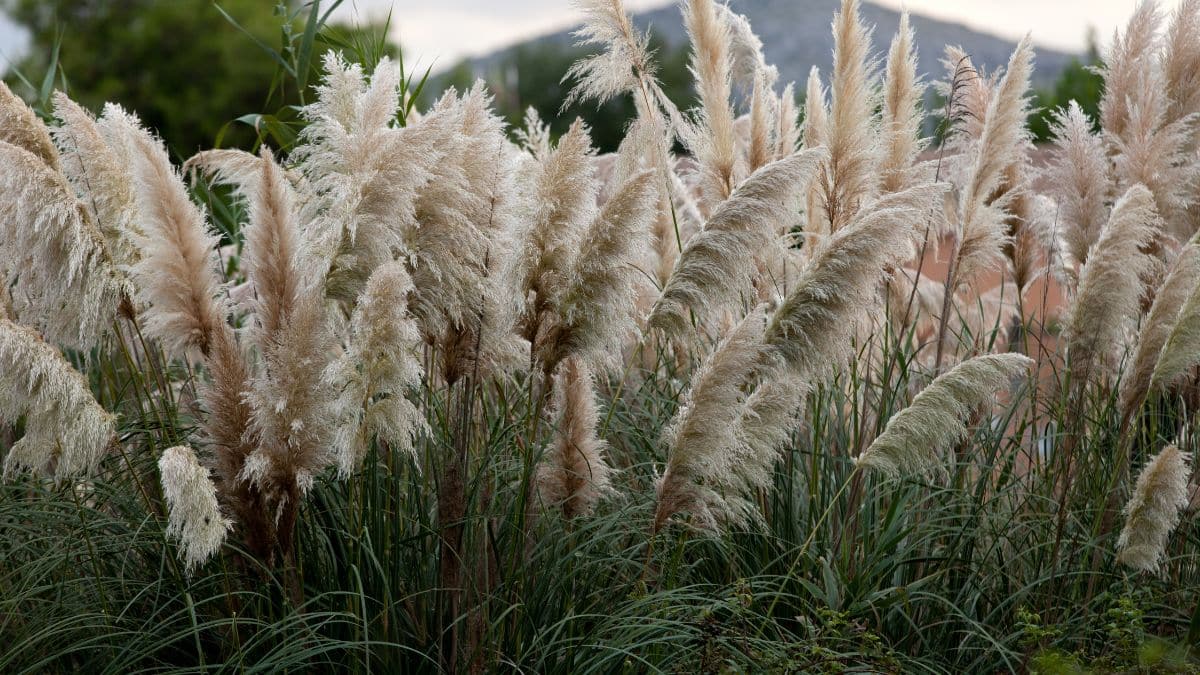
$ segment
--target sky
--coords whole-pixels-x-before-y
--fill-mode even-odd
[[[406,59],[415,59],[423,66],[433,65],[434,71],[450,67],[463,57],[481,55],[540,34],[557,31],[578,22],[579,13],[568,0],[347,0],[340,11],[342,18],[381,16],[393,11],[393,35],[406,49]],[[1113,29],[1124,23],[1137,0],[874,0],[880,4],[896,8],[907,6],[910,10],[965,24],[980,30],[1016,40],[1029,30],[1036,43],[1065,50],[1082,51],[1088,25],[1097,28],[1102,43],[1110,39]],[[23,49],[26,41],[20,30],[0,16],[0,64]],[[671,0],[624,0],[631,11],[671,4]],[[1181,0],[1161,0],[1164,7],[1174,7]]]

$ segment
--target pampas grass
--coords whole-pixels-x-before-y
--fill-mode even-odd
[[[58,481],[94,473],[114,438],[116,418],[101,407],[91,393],[87,380],[33,330],[0,317],[0,424],[13,424],[24,418],[25,433],[10,447],[4,461],[5,476],[24,470],[51,477]]]
[[[11,91],[6,83],[0,82],[0,141],[23,149],[35,156],[51,170],[56,172],[59,168],[58,155],[48,130],[33,110]]]
[[[916,396],[910,405],[889,420],[884,431],[855,461],[856,466],[877,470],[891,476],[929,474],[945,475],[945,458],[941,455],[949,446],[963,439],[969,431],[964,422],[1000,390],[1007,389],[1013,379],[1027,372],[1034,362],[1027,357],[1019,354],[997,354],[977,357],[963,362],[937,378]]]
[[[601,497],[612,490],[612,471],[605,458],[606,443],[596,436],[599,422],[591,372],[579,359],[569,358],[563,361],[555,378],[555,401],[552,414],[556,422],[553,441],[537,470],[536,483],[539,497],[543,504],[561,509],[563,516],[568,519],[589,515]]]
[[[86,350],[100,342],[110,330],[116,311],[125,291],[106,246],[105,239],[63,175],[26,150],[0,140],[0,191],[12,198],[12,205],[0,212],[0,236],[5,241],[0,253],[0,268],[5,274],[5,285],[9,287],[15,310],[23,323],[33,326],[50,341],[71,348]]]
[[[1152,240],[1160,225],[1152,194],[1144,186],[1134,186],[1128,190],[1113,208],[1110,218],[1080,273],[1079,289],[1068,322],[1067,330],[1070,368],[1075,386],[1081,387],[1093,380],[1100,380],[1116,372],[1126,343],[1126,336],[1139,316],[1142,291],[1141,278],[1151,266],[1151,258],[1142,250]]]
[[[180,544],[182,556],[189,574],[219,551],[233,523],[221,514],[216,494],[216,485],[210,478],[208,469],[200,465],[193,451],[184,445],[166,449],[158,460],[162,489],[169,513],[167,535],[176,539]]]
[[[1149,459],[1139,475],[1133,492],[1123,510],[1126,520],[1117,543],[1118,561],[1139,571],[1152,572],[1156,570],[1164,554],[1168,538],[1179,523],[1181,510],[1188,504],[1188,479],[1190,472],[1190,455],[1181,451],[1174,445],[1169,445]]]
[[[702,324],[721,309],[730,307],[741,297],[748,294],[755,271],[754,256],[761,249],[770,244],[779,225],[787,220],[789,207],[794,205],[805,180],[815,169],[825,154],[823,150],[814,149],[800,152],[761,168],[745,181],[711,216],[702,231],[689,240],[650,315],[649,325],[663,330],[670,335],[679,335],[688,331],[690,315]]]

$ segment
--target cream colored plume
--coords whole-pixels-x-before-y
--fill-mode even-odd
[[[1171,21],[1164,37],[1164,49],[1162,57],[1162,66],[1166,90],[1171,96],[1165,121],[1169,124],[1200,112],[1200,24],[1200,0],[1182,0],[1171,14]]]
[[[949,446],[962,440],[969,433],[964,421],[989,402],[998,390],[1006,390],[1014,379],[1026,373],[1033,364],[1032,360],[1020,354],[1011,353],[980,356],[963,362],[937,378],[913,399],[912,403],[889,420],[883,433],[855,460],[856,466],[881,471],[890,476],[925,474],[945,474],[943,453]]]
[[[51,168],[30,152],[6,142],[0,141],[0,232],[0,272],[4,273],[3,282],[10,288],[15,311],[23,323],[33,326],[52,343],[86,351],[99,342],[108,332],[125,289],[105,245],[105,241],[86,208],[75,196],[73,189],[60,172]]]
[[[860,206],[870,201],[876,193],[876,166],[878,151],[874,144],[876,133],[874,111],[876,102],[874,65],[869,56],[871,34],[861,19],[858,0],[843,0],[833,22],[834,48],[833,74],[830,86],[831,101],[822,139],[829,152],[829,158],[815,180],[819,188],[819,207],[821,211],[821,232],[828,233],[836,232],[852,220]]]
[[[648,37],[635,29],[621,0],[573,0],[573,4],[584,14],[583,25],[573,34],[579,46],[594,46],[603,49],[599,53],[582,59],[573,64],[563,78],[577,80],[563,107],[567,107],[576,101],[593,100],[601,104],[616,96],[628,92],[640,98],[637,105],[653,107],[649,99],[656,98],[655,64],[651,60],[648,48]]]
[[[140,231],[132,169],[128,160],[128,150],[105,128],[121,122],[117,108],[111,105],[99,123],[84,109],[61,92],[54,94],[55,115],[62,123],[51,131],[59,150],[63,172],[105,240],[106,249],[121,273],[141,257],[135,243]]]
[[[1152,378],[1165,348],[1190,298],[1197,295],[1197,289],[1200,284],[1200,239],[1194,236],[1178,253],[1164,281],[1155,293],[1153,304],[1143,321],[1136,349],[1129,368],[1123,373],[1120,386],[1120,407],[1125,418],[1131,418],[1143,401],[1150,389]],[[1164,365],[1164,367],[1180,368],[1176,366]]]
[[[560,508],[566,519],[590,514],[601,497],[612,490],[611,478],[613,472],[605,458],[606,443],[597,437],[598,415],[592,376],[586,365],[574,358],[568,358],[561,365],[555,377],[555,401],[552,414],[556,422],[553,442],[544,455],[537,469],[536,483],[540,499],[545,505]]]
[[[1109,192],[1108,161],[1103,139],[1090,131],[1092,124],[1077,102],[1072,99],[1067,109],[1054,111],[1051,130],[1055,138],[1054,154],[1046,171],[1046,182],[1058,201],[1060,230],[1072,262],[1080,266],[1086,261],[1090,248],[1095,244],[1108,217],[1107,197]]]
[[[326,74],[316,100],[301,111],[308,122],[291,157],[307,180],[312,197],[304,202],[299,218],[312,245],[314,258],[330,260],[326,294],[351,304],[375,268],[395,258],[405,248],[405,238],[418,228],[416,206],[419,191],[434,179],[434,168],[443,163],[454,144],[456,116],[445,109],[452,107],[455,97],[445,97],[432,113],[403,129],[395,126],[399,94],[399,66],[385,57],[367,82],[359,65],[348,65],[332,51],[325,58]]]
[[[1143,285],[1141,278],[1152,263],[1152,258],[1143,249],[1153,238],[1161,223],[1155,210],[1153,196],[1145,187],[1138,185],[1129,189],[1113,208],[1110,218],[1081,271],[1078,291],[1070,310],[1066,331],[1070,369],[1075,385],[1080,387],[1115,373],[1129,332],[1138,319]]]
[[[694,316],[701,325],[720,310],[734,306],[739,299],[750,296],[755,268],[755,255],[764,247],[772,243],[780,224],[789,220],[805,182],[825,155],[821,148],[799,152],[761,168],[745,181],[710,217],[703,230],[688,241],[649,319],[649,324],[672,335],[683,335],[689,328],[689,317]]]
[[[1150,376],[1148,391],[1161,391],[1176,384],[1190,373],[1191,369],[1200,362],[1200,285],[1194,285],[1190,291],[1184,304],[1179,310]],[[1184,254],[1195,255],[1192,251],[1185,247]],[[1194,245],[1194,240],[1188,246]]]
[[[36,157],[52,171],[59,171],[59,162],[58,155],[47,128],[34,111],[12,92],[4,82],[0,82],[0,141],[22,148]]]
[[[692,46],[691,69],[699,96],[700,107],[695,113],[695,119],[682,130],[682,139],[697,159],[702,208],[709,214],[729,196],[745,176],[744,162],[737,152],[732,101],[732,76],[731,35],[729,23],[722,20],[714,0],[688,0],[683,10],[685,23]]]
[[[1027,35],[1018,45],[1010,58],[1006,71],[991,96],[983,120],[983,125],[961,193],[959,212],[959,233],[952,277],[956,281],[966,281],[977,273],[994,267],[1004,259],[1004,248],[1009,240],[1006,221],[1007,198],[991,201],[994,193],[1002,187],[1009,167],[1019,163],[1029,144],[1029,133],[1026,127],[1029,105],[1026,95],[1032,70],[1033,46]]]
[[[1151,572],[1156,570],[1165,553],[1168,538],[1180,521],[1180,512],[1189,502],[1188,487],[1190,455],[1182,452],[1174,445],[1169,445],[1149,460],[1139,475],[1135,488],[1123,511],[1126,521],[1117,543],[1119,551],[1117,560],[1137,570]]]
[[[727,25],[730,37],[731,78],[735,82],[741,83],[743,90],[750,91],[761,82],[766,90],[770,91],[774,86],[778,78],[778,69],[767,63],[763,54],[763,44],[755,33],[747,17],[734,12],[726,5],[718,5],[717,10],[720,20]]]
[[[934,206],[944,193],[944,186],[929,183],[886,196],[862,207],[856,220],[832,235],[815,250],[807,268],[772,316],[764,340],[795,378],[810,384],[840,368],[852,345],[852,337],[869,308],[877,304],[885,267],[898,265],[907,254],[914,231],[926,225]]]
[[[407,297],[414,286],[402,262],[392,262],[379,267],[371,276],[351,318],[349,342],[343,354],[331,363],[324,376],[325,383],[339,390],[331,412],[335,419],[334,452],[339,473],[344,477],[356,471],[367,454],[372,439],[377,438],[396,451],[415,455],[414,437],[425,429],[425,422],[419,410],[407,397],[410,391],[420,385],[423,371],[419,358],[420,337],[417,325],[407,311]]]
[[[1125,135],[1129,121],[1131,102],[1138,99],[1138,89],[1148,84],[1157,68],[1156,59],[1160,45],[1159,31],[1162,23],[1162,17],[1157,3],[1153,0],[1141,0],[1127,24],[1124,32],[1114,31],[1112,43],[1104,59],[1104,66],[1101,71],[1105,82],[1104,92],[1100,104],[1100,123],[1105,132],[1119,138]]]
[[[879,170],[882,192],[896,192],[908,187],[917,179],[915,163],[923,145],[920,133],[923,114],[925,86],[919,81],[917,73],[917,56],[908,13],[904,12],[896,35],[893,39],[888,53],[884,84],[882,131],[883,145]]]
[[[143,314],[147,331],[162,342],[168,351],[179,357],[192,348],[208,356],[218,334],[230,330],[226,321],[229,309],[217,275],[219,264],[215,248],[219,237],[210,230],[203,212],[190,200],[188,191],[169,159],[165,147],[139,126],[126,129],[125,141],[130,145],[138,209],[144,234],[137,242],[143,254],[132,270],[139,298],[145,307]]]
[[[638,173],[625,182],[609,200],[584,234],[579,252],[566,283],[566,289],[556,310],[558,322],[543,343],[538,344],[544,364],[551,367],[570,355],[594,368],[615,365],[628,338],[637,332],[635,310],[639,284],[645,278],[636,266],[645,247],[658,199],[657,173],[650,170]]]
[[[219,551],[233,522],[222,515],[217,497],[217,489],[206,468],[200,464],[192,450],[184,445],[165,450],[158,462],[163,493],[168,509],[168,525],[166,534],[179,542],[188,574]]]
[[[740,445],[739,424],[746,399],[745,388],[766,351],[762,342],[764,314],[761,308],[752,312],[726,336],[694,374],[678,411],[663,434],[663,443],[667,448],[667,466],[657,485],[654,530],[659,530],[672,516],[689,512],[698,526],[714,530],[725,522],[742,520],[747,511],[745,496],[737,490],[736,455],[734,451]]]
[[[92,473],[96,470],[109,444],[115,440],[115,417],[107,412],[97,403],[84,376],[68,363],[57,349],[43,341],[35,331],[0,318],[0,424],[14,424],[24,418],[24,433],[12,446],[4,462],[5,476],[23,469],[53,477],[58,481]]]

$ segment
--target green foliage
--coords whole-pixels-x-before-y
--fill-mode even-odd
[[[274,42],[280,23],[272,3],[262,0],[225,0],[220,5],[253,39],[241,34],[209,0],[180,0],[169,2],[142,0],[111,2],[100,0],[5,0],[4,10],[32,33],[31,55],[16,67],[22,72],[39,75],[50,66],[48,59],[56,40],[62,39],[57,63],[59,85],[85,106],[94,110],[110,100],[137,111],[145,122],[170,140],[177,152],[185,154],[210,146],[227,120],[261,108],[265,102],[263,84],[272,80],[276,66],[253,41]],[[254,138],[250,130],[242,130],[228,140],[244,145]]]
[[[1030,116],[1029,127],[1036,142],[1047,142],[1053,140],[1050,130],[1051,112],[1060,108],[1066,108],[1069,102],[1073,100],[1078,102],[1082,110],[1093,120],[1098,120],[1100,98],[1103,94],[1104,81],[1102,76],[1095,71],[1101,64],[1096,48],[1092,45],[1084,62],[1074,57],[1055,82],[1052,88],[1040,88],[1035,90],[1033,96],[1033,105],[1035,112]]]

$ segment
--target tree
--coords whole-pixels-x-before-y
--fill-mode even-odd
[[[274,6],[266,0],[220,0],[219,7],[210,0],[119,0],[0,0],[0,5],[17,22],[25,26],[31,34],[31,54],[15,67],[32,82],[41,82],[41,76],[50,66],[58,69],[58,86],[67,88],[71,96],[94,111],[110,100],[138,113],[144,122],[161,134],[177,154],[185,155],[212,145],[228,122],[242,115],[265,109],[278,65],[258,43],[278,44],[280,25],[286,22],[284,5]],[[224,139],[225,145],[247,145],[255,140],[252,128],[233,124]],[[55,44],[62,38],[54,64]],[[15,87],[20,79],[8,76]]]

